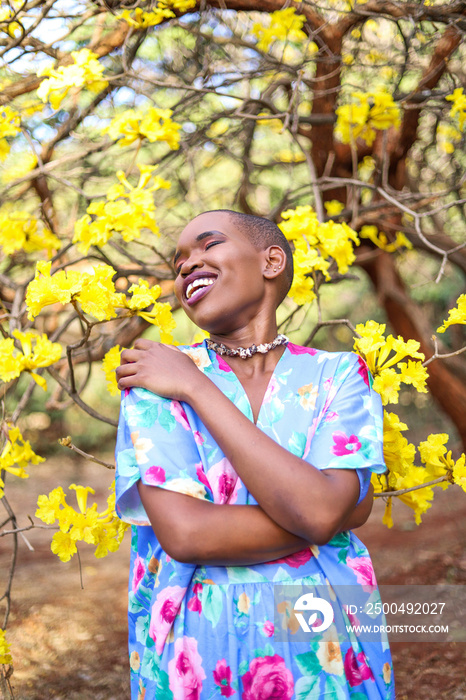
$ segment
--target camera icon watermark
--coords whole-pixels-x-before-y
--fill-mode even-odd
[[[300,596],[293,606],[294,614],[302,630],[307,633],[315,632],[322,632],[328,629],[334,620],[334,612],[330,603],[326,600],[316,596],[310,592]],[[311,613],[306,621],[303,612]],[[318,619],[318,612],[321,613],[322,619]]]

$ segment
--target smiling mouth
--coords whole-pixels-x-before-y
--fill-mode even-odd
[[[205,292],[214,284],[215,280],[214,278],[198,278],[189,284],[186,290],[185,295],[187,301],[191,301],[191,303],[201,296],[203,292]]]

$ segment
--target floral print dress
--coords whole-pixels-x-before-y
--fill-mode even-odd
[[[340,586],[359,591],[366,597],[379,595],[368,550],[351,531],[340,533],[324,546],[312,546],[282,559],[252,566],[197,566],[174,561],[159,545],[140,500],[136,486],[139,479],[148,484],[220,504],[257,504],[190,405],[161,398],[139,387],[125,392],[122,399],[116,451],[117,465],[116,486],[118,515],[133,525],[129,589],[129,640],[132,700],[210,700],[233,697],[244,700],[364,700],[393,700],[394,692],[390,651],[386,637],[380,633],[369,642],[342,623],[365,623],[365,613],[354,616],[339,598]],[[382,450],[382,410],[379,396],[372,389],[365,363],[354,353],[330,353],[288,344],[272,375],[258,417],[257,426],[279,444],[317,468],[356,469],[361,483],[360,501],[367,492],[371,473],[385,471]],[[296,591],[329,590],[335,602],[335,621],[324,631],[303,635],[293,611],[292,599],[277,602],[277,590],[289,590]],[[242,412],[252,420],[252,411],[243,387],[228,364],[203,344],[180,347]],[[384,623],[380,615],[369,620]]]

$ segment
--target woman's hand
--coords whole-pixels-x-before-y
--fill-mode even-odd
[[[117,383],[120,390],[132,387],[142,387],[149,390],[158,395],[175,400],[184,401],[204,377],[190,357],[176,348],[146,339],[136,339],[133,348],[124,350],[121,355],[121,364],[116,370]]]

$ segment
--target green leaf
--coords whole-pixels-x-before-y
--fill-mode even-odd
[[[144,428],[153,426],[157,419],[158,411],[158,405],[153,403],[152,401],[142,400],[136,404],[127,406],[126,410],[128,425],[131,427],[135,427]]]
[[[165,431],[170,433],[176,426],[176,420],[172,414],[168,410],[164,408],[161,412],[159,418],[159,424]]]
[[[248,661],[244,660],[240,663],[238,670],[239,677],[240,676],[242,676],[247,673],[249,666],[249,665]]]
[[[307,652],[302,654],[298,654],[295,658],[295,660],[300,670],[304,676],[315,676],[322,672],[322,667],[318,659],[316,654],[313,652]]]
[[[203,588],[201,601],[202,603],[202,612],[206,619],[210,621],[213,627],[216,627],[219,621],[223,608],[223,597],[222,592],[217,585],[210,585]]]
[[[319,681],[319,676],[315,677],[303,677],[299,678],[295,685],[296,700],[319,700],[320,696]]]
[[[159,669],[157,676],[157,700],[173,700],[173,693],[169,687],[169,677],[167,673],[163,670]]]
[[[264,575],[260,574],[253,569],[246,567],[228,567],[228,577],[230,583],[265,583],[269,581]]]
[[[303,457],[306,444],[306,434],[293,431],[292,436],[288,442],[288,448],[290,452],[297,456],[301,458]]]
[[[328,700],[346,700],[347,696],[346,689],[346,682],[344,676],[339,679],[333,675],[327,677],[325,685],[325,692],[329,694],[328,696]]]

